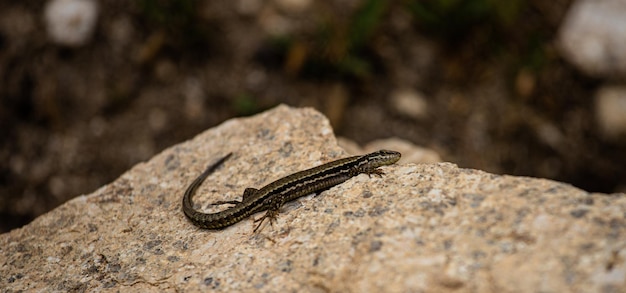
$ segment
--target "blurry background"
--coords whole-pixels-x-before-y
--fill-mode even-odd
[[[624,19],[626,5],[623,0],[587,1],[501,0],[400,0],[396,1],[356,0],[317,1],[309,0],[244,0],[216,1],[170,0],[101,1],[89,0],[1,0],[0,9],[0,233],[18,227],[75,196],[85,194],[115,179],[131,166],[232,117],[252,115],[280,104],[314,107],[329,117],[337,134],[361,142],[396,136],[438,151],[446,161],[494,173],[542,177],[567,182],[586,190],[609,193],[626,190],[626,117],[626,91],[621,84],[626,71]]]

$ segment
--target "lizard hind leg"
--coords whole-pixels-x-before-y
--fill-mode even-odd
[[[260,222],[259,223],[253,231],[253,233],[257,232],[257,231],[261,226],[265,219],[268,218],[271,226],[273,227],[273,223],[276,222],[279,211],[276,209],[271,209],[267,211],[261,218],[254,220],[255,224],[256,222]]]
[[[254,188],[246,188],[242,197],[242,201],[233,200],[227,201],[218,201],[210,204],[212,205],[216,205],[231,204],[236,205],[245,202],[253,196],[258,190]]]

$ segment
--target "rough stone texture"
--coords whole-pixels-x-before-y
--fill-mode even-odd
[[[565,57],[567,59],[588,74],[603,77],[626,77],[626,16],[626,0],[576,0],[568,13],[560,31],[559,42]]]
[[[137,165],[115,181],[88,195],[76,198],[22,228],[0,235],[0,286],[3,292],[30,291],[54,291],[189,292],[197,291],[336,292],[624,292],[626,287],[626,198],[624,194],[591,194],[562,183],[540,179],[495,175],[475,170],[461,169],[450,163],[418,164],[402,163],[384,168],[384,177],[360,175],[315,196],[308,196],[285,206],[276,225],[265,227],[261,233],[252,234],[254,224],[250,218],[222,231],[201,230],[189,223],[181,211],[181,197],[188,184],[209,164],[232,150],[235,154],[204,183],[195,199],[199,207],[216,200],[238,198],[246,187],[259,187],[292,172],[345,156],[337,146],[327,120],[319,112],[282,106],[251,118],[230,120],[156,156],[148,162]]]

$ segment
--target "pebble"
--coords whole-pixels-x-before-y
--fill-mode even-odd
[[[45,9],[45,21],[48,33],[53,42],[62,45],[75,47],[83,45],[87,42],[93,33],[96,24],[98,13],[98,7],[96,2],[92,0],[53,0],[48,2]]]
[[[595,109],[597,122],[603,134],[609,138],[616,138],[622,135],[626,134],[626,86],[622,85],[618,86],[606,86],[602,88],[596,93],[595,98],[596,105]]]
[[[391,93],[391,99],[393,107],[400,113],[406,116],[417,119],[424,119],[427,115],[427,111],[428,107],[427,102],[423,95],[417,91],[409,88],[402,88],[398,89]]]
[[[566,59],[584,72],[590,75],[600,77],[626,76],[626,28],[626,0],[612,0],[596,1],[578,0],[573,4],[564,21],[560,31],[559,40],[559,45]]]

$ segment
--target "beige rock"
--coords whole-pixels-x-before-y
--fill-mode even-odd
[[[400,164],[384,167],[384,177],[360,175],[313,197],[309,196],[286,205],[274,227],[268,226],[259,234],[252,234],[254,223],[248,219],[221,231],[201,230],[190,224],[181,211],[181,197],[187,186],[207,165],[229,152],[235,154],[201,186],[194,202],[203,207],[214,200],[239,199],[245,187],[259,187],[290,173],[344,156],[344,152],[337,146],[327,120],[315,110],[280,107],[250,118],[230,120],[186,142],[170,148],[145,163],[139,164],[113,182],[88,195],[77,197],[22,228],[0,235],[0,288],[7,292],[23,291],[222,292],[302,292],[321,291],[344,292],[600,292],[624,292],[626,288],[626,195],[591,194],[568,185],[548,180],[495,175],[476,170],[462,169],[450,163],[422,164]]]
[[[617,139],[621,136],[626,135],[626,86],[622,85],[615,85],[611,86],[604,86],[599,89],[595,95],[595,114],[597,122],[601,132],[606,138],[613,139]]]
[[[426,119],[428,112],[428,103],[426,99],[423,94],[411,88],[400,88],[393,91],[390,97],[391,105],[397,112],[409,117],[416,119]]]
[[[626,74],[626,29],[626,19],[624,15],[626,11],[626,0],[575,0],[572,4],[564,20],[560,30],[557,42],[565,59],[572,63],[585,73],[599,77],[623,79]]]
[[[98,14],[98,5],[96,1],[92,0],[51,0],[46,4],[44,16],[49,36],[57,44],[75,47],[84,45],[91,37],[94,31],[96,25]]]

